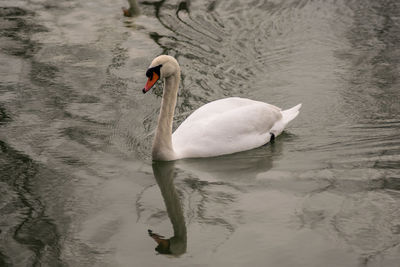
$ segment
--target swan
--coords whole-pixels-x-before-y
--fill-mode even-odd
[[[169,161],[185,158],[213,157],[248,150],[262,146],[272,140],[282,132],[286,125],[298,115],[301,103],[288,110],[283,110],[273,105],[258,101],[236,97],[225,98],[211,102],[202,106],[195,111],[172,133],[173,120],[180,80],[180,67],[176,59],[167,55],[160,55],[153,60],[146,72],[148,79],[142,91],[145,93],[149,91],[159,79],[164,80],[164,87],[157,127],[152,148],[152,160]]]

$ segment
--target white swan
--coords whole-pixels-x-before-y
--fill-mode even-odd
[[[172,134],[172,125],[180,79],[180,68],[178,63],[172,56],[162,55],[153,60],[146,74],[148,80],[142,93],[149,91],[159,78],[164,79],[164,86],[163,95],[157,128],[152,149],[152,159],[157,160],[169,161],[184,158],[210,157],[233,153],[252,149],[263,145],[282,132],[285,126],[298,115],[301,104],[284,111],[277,107],[266,103],[237,97],[232,97],[214,101],[204,105],[191,114]]]

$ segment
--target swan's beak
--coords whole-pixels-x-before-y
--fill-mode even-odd
[[[142,93],[145,93],[151,89],[158,80],[160,78],[158,74],[154,72],[153,73],[152,77],[149,77],[147,82],[145,86],[142,91],[144,92]]]
[[[164,239],[164,237],[155,233],[152,232],[152,230],[148,230],[149,236],[153,238],[157,243],[159,245],[154,249],[157,251],[162,254],[171,254],[170,247],[170,240],[168,239]]]

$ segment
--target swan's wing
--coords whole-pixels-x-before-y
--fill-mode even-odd
[[[270,136],[269,132],[275,123],[282,118],[282,116],[279,108],[265,103],[246,99],[242,101],[235,98],[234,101],[239,102],[236,106],[230,101],[223,103],[217,103],[213,102],[204,106],[191,115],[186,121],[184,121],[174,133],[172,139],[174,149],[179,158],[188,157],[207,157],[233,153],[251,149],[262,145],[266,143],[270,140]],[[230,104],[231,108],[227,108]]]
[[[242,107],[251,105],[260,104],[268,105],[271,109],[275,109],[279,112],[281,109],[275,106],[268,104],[264,102],[257,101],[244,98],[234,97],[229,97],[231,98],[226,98],[213,101],[202,106],[196,110],[182,123],[180,127],[187,123],[193,123],[197,121],[207,119],[205,118],[213,117],[219,114],[231,111]]]
[[[212,117],[217,114],[231,111],[235,109],[250,105],[259,104],[266,104],[266,103],[245,98],[235,97],[229,97],[213,101],[202,106],[193,112],[183,123],[193,122],[204,119],[208,117]],[[280,111],[280,108],[268,104],[271,108],[275,108]]]

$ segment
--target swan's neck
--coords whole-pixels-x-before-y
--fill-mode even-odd
[[[174,75],[170,76],[164,80],[164,84],[163,97],[162,99],[160,112],[158,120],[158,124],[152,150],[152,156],[154,160],[174,160],[176,156],[172,144],[172,131],[174,112],[176,104],[177,98],[177,94],[179,86],[180,76],[179,71]]]

